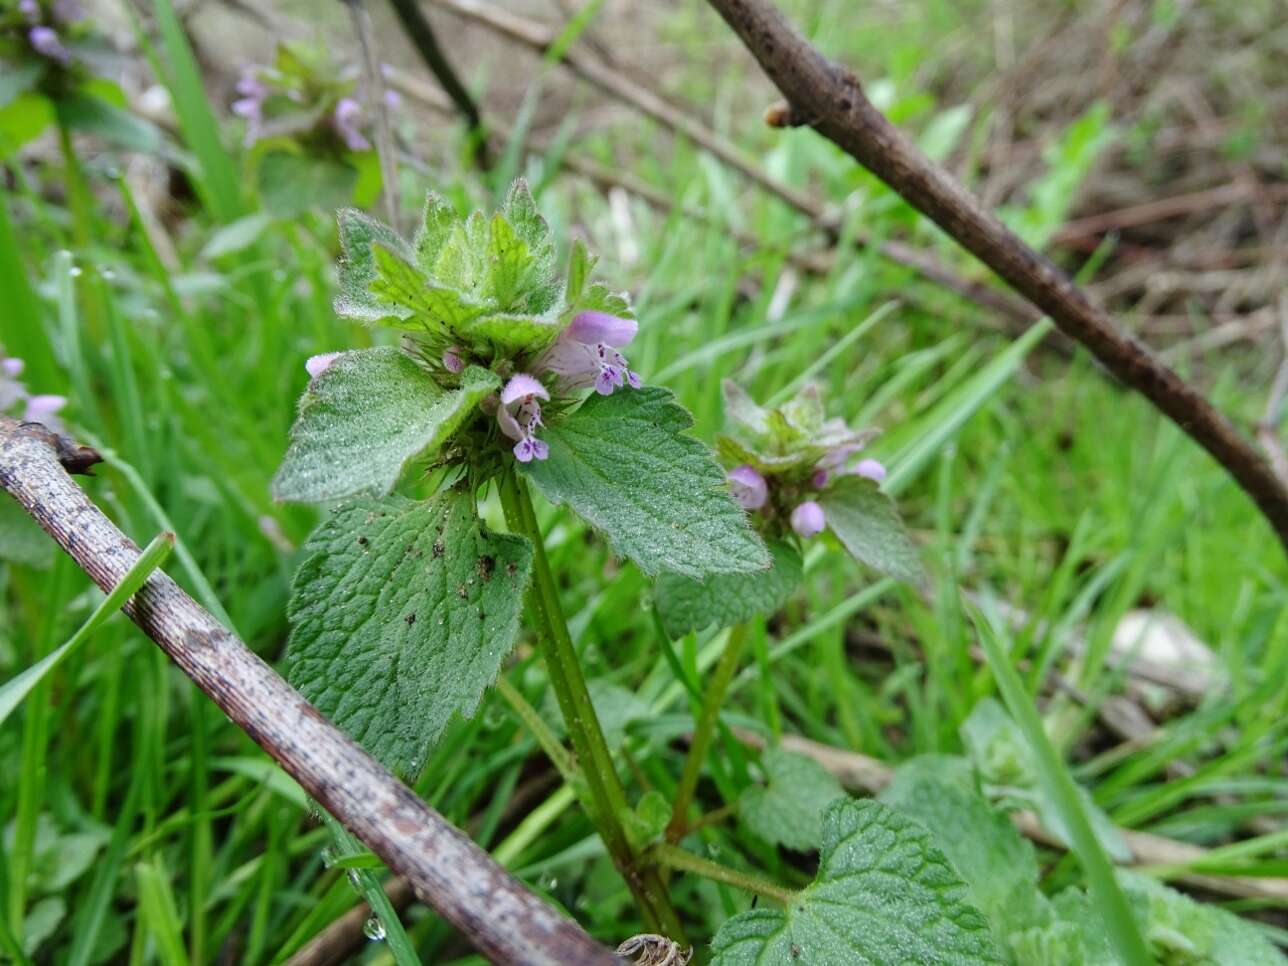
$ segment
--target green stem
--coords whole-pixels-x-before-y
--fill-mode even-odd
[[[620,818],[628,809],[626,795],[592,703],[579,660],[560,606],[557,586],[546,555],[542,535],[525,485],[509,470],[501,478],[499,492],[509,529],[527,537],[534,547],[533,584],[528,597],[528,608],[552,685],[591,800],[590,814],[608,851],[635,898],[650,929],[661,931],[677,942],[685,942],[684,931],[657,866],[642,862],[629,841]]]
[[[554,733],[536,710],[507,678],[500,676],[496,683],[497,690],[532,733],[537,742],[559,772],[565,782],[573,783],[578,775],[575,762]]]
[[[733,676],[737,669],[748,636],[746,623],[739,623],[730,630],[726,644],[704,696],[700,712],[674,801],[671,818],[666,831],[667,841],[675,843],[684,835],[687,824],[687,815],[716,726],[720,709]]]
[[[756,875],[739,871],[694,854],[669,843],[658,843],[649,850],[649,856],[660,864],[676,870],[694,874],[750,892],[786,905],[794,900],[797,893]]]

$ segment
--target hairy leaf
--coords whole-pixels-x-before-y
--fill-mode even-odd
[[[731,917],[718,931],[712,945],[712,963],[721,966],[800,966],[804,964],[844,964],[848,966],[884,966],[907,963],[971,966],[1001,963],[984,917],[965,900],[965,888],[927,832],[914,821],[877,802],[846,800],[835,801],[824,814],[822,851],[816,881],[799,893],[784,910],[760,908]]]
[[[582,294],[589,276],[597,261],[597,257],[590,254],[585,244],[579,239],[575,239],[572,244],[568,273],[565,287],[564,300],[569,305],[575,305]]]
[[[391,490],[412,458],[432,455],[473,414],[482,398],[500,386],[495,374],[474,366],[463,372],[459,390],[443,391],[411,360],[394,348],[381,347],[344,353],[313,381],[301,399],[298,418],[291,432],[291,444],[272,485],[275,499],[316,503],[364,493],[383,495]]]
[[[558,334],[559,328],[556,320],[527,315],[493,314],[474,319],[462,328],[466,337],[472,340],[482,340],[498,347],[506,353],[521,349],[535,352],[549,345]]]
[[[974,771],[964,758],[939,755],[922,755],[901,765],[879,799],[922,823],[968,887],[970,902],[987,915],[999,940],[1004,940],[1010,933],[1051,922],[1052,915],[1046,900],[1038,890],[1039,869],[1034,849],[1004,814],[992,808],[977,789]]]
[[[413,245],[416,264],[424,274],[432,275],[438,257],[454,228],[461,220],[456,211],[450,203],[435,193],[431,192],[427,195],[422,217],[421,225],[416,234]]]
[[[859,561],[887,575],[917,584],[925,577],[919,552],[906,531],[893,502],[872,481],[856,476],[840,476],[818,498],[829,527],[849,552]]]
[[[549,459],[524,465],[523,470],[550,501],[567,504],[592,525],[606,533],[615,552],[632,559],[649,574],[669,571],[700,579],[709,574],[757,571],[771,566],[769,555],[730,495],[724,475],[704,445],[684,433],[693,420],[666,389],[649,387],[638,390],[622,390],[610,396],[592,396],[575,411],[553,423],[543,434],[550,447]]]
[[[407,261],[413,257],[408,244],[389,227],[356,209],[341,209],[337,215],[343,255],[339,263],[339,292],[334,301],[334,310],[343,317],[365,322],[375,322],[391,318],[405,318],[410,312],[369,291],[369,285],[377,276],[374,248],[379,245]]]
[[[837,780],[817,762],[807,756],[779,749],[765,751],[761,761],[768,777],[768,785],[753,785],[744,790],[738,803],[740,817],[753,832],[770,843],[779,844],[798,851],[818,849],[822,841],[822,814],[829,805],[846,794]]]
[[[522,537],[491,534],[476,517],[469,495],[454,490],[427,501],[411,501],[399,496],[341,506],[305,543],[305,559],[295,578],[288,614],[292,627],[287,653],[288,679],[321,711],[391,769],[407,777],[417,773],[429,749],[454,714],[471,715],[515,642],[531,561],[531,545]]]
[[[774,564],[768,570],[736,574],[715,574],[702,581],[675,574],[665,573],[659,576],[655,590],[658,612],[666,632],[673,640],[690,631],[699,630],[713,624],[721,629],[756,615],[773,613],[787,600],[800,584],[802,577],[802,560],[796,547],[784,541],[775,541],[767,544]]]
[[[411,263],[381,245],[373,248],[376,274],[369,287],[372,294],[399,309],[398,328],[409,328],[411,323],[431,331],[450,336],[452,330],[461,328],[488,310],[486,306],[467,299],[454,290],[429,283]]]

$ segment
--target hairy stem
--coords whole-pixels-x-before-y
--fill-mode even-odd
[[[795,892],[756,875],[739,871],[694,854],[669,843],[658,843],[650,849],[648,855],[658,863],[673,869],[691,873],[750,892],[786,905],[795,899]]]
[[[528,538],[534,546],[533,585],[529,593],[528,606],[543,657],[591,799],[591,816],[612,859],[626,881],[649,927],[662,931],[677,942],[684,942],[684,932],[657,867],[643,861],[628,840],[620,817],[628,810],[626,795],[592,703],[582,670],[558,598],[558,589],[545,552],[542,535],[525,485],[510,470],[502,477],[499,489],[508,527]]]
[[[666,831],[667,840],[673,843],[678,841],[686,831],[687,815],[716,726],[719,711],[742,654],[748,636],[746,623],[738,623],[730,631],[727,641],[712,678],[703,696],[702,705],[673,805],[671,818]]]

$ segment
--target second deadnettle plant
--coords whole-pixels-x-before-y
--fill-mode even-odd
[[[879,946],[897,943],[913,959],[948,949],[957,963],[994,963],[983,919],[965,903],[950,867],[919,828],[881,804],[837,798],[835,782],[779,751],[764,756],[769,785],[748,790],[743,818],[789,848],[821,848],[822,865],[816,882],[798,893],[680,848],[699,772],[750,619],[776,608],[802,580],[801,542],[828,528],[858,559],[902,578],[917,579],[920,566],[891,503],[878,491],[873,464],[849,464],[865,437],[825,418],[812,389],[784,407],[763,409],[730,384],[725,393],[733,433],[718,443],[732,470],[727,476],[705,446],[686,433],[693,420],[666,389],[650,386],[626,358],[638,327],[626,298],[588,280],[595,260],[575,242],[559,279],[555,241],[521,180],[495,215],[461,218],[446,201],[431,195],[413,242],[357,211],[341,211],[340,315],[401,332],[401,345],[330,353],[308,360],[310,379],[273,492],[281,500],[341,503],[307,541],[291,597],[288,676],[313,703],[396,773],[413,780],[451,717],[473,713],[494,681],[579,795],[650,929],[683,942],[684,930],[667,892],[666,870],[688,871],[743,888],[781,905],[732,917],[716,938],[717,962],[795,962],[804,948],[814,962],[840,961],[876,934]],[[708,691],[678,793],[670,807],[654,790],[632,809],[595,710],[565,619],[529,490],[570,508],[606,537],[613,550],[656,578],[658,614],[670,636],[705,627],[735,625]],[[570,756],[500,670],[516,641],[525,606],[575,755]],[[412,466],[428,467],[433,496],[415,500],[393,491]],[[498,493],[509,533],[495,533],[479,518],[478,499],[492,489]]]

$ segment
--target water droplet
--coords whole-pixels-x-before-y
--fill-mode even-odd
[[[115,272],[109,268],[102,268],[100,271],[101,278],[108,281],[114,280],[116,276]]]
[[[364,935],[370,940],[375,941],[383,941],[386,937],[386,929],[383,922],[378,916],[373,914],[365,922],[363,928]]]
[[[78,277],[83,274],[83,270],[78,266],[72,266],[69,270],[69,275],[72,277]]]
[[[333,849],[329,847],[326,847],[321,850],[320,856],[325,866],[329,868],[335,862],[335,855]]]
[[[349,869],[347,875],[350,884],[356,891],[361,892],[362,890],[362,883],[360,875],[356,869]]]

